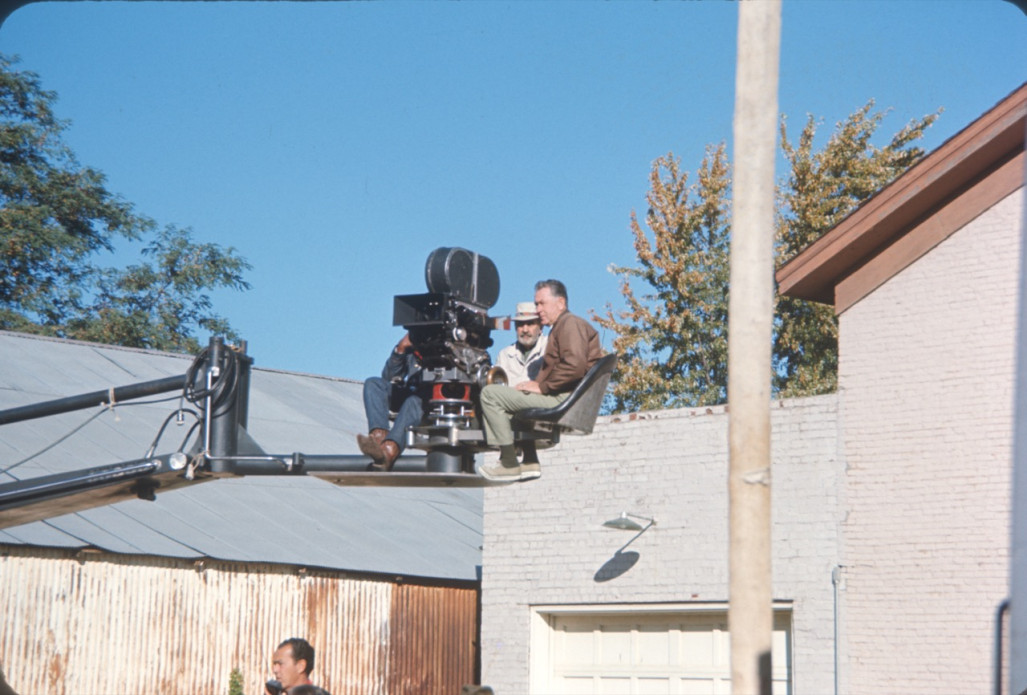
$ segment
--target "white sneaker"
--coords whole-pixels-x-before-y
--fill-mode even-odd
[[[520,468],[520,481],[526,481],[540,478],[542,474],[540,463],[521,463]]]
[[[488,480],[496,482],[515,482],[521,480],[521,467],[519,464],[512,466],[504,466],[498,458],[489,463],[481,462],[476,463],[475,469],[478,475]]]

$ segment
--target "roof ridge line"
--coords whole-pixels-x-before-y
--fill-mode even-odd
[[[109,350],[189,360],[195,359],[195,355],[148,348],[141,348],[92,342],[55,336],[50,336],[7,330],[0,330],[0,336],[10,336],[16,338],[80,346],[86,348]],[[348,383],[363,383],[362,379],[358,379],[267,367],[254,365],[253,369],[258,371],[320,379]]]

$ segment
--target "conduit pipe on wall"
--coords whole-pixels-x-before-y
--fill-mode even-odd
[[[834,695],[839,695],[839,594],[841,579],[842,566],[838,565],[832,569],[831,578],[833,589],[833,689]]]

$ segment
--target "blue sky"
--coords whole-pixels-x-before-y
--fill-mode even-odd
[[[248,293],[217,292],[216,307],[246,338],[257,366],[361,379],[377,372],[402,330],[392,326],[392,296],[424,292],[424,262],[433,248],[459,245],[490,257],[501,271],[501,295],[492,315],[511,314],[517,301],[531,300],[534,281],[552,276],[566,281],[575,313],[623,304],[609,264],[633,264],[630,211],[644,215],[650,168],[656,158],[672,151],[689,171],[695,171],[707,145],[731,141],[738,5],[721,1],[381,2],[41,2],[17,9],[0,28],[0,51],[16,56],[59,96],[57,114],[73,123],[64,137],[82,162],[107,174],[109,188],[160,223],[192,228],[197,239],[235,247],[253,266]],[[823,120],[822,134],[871,99],[890,112],[881,129],[883,139],[913,119],[944,108],[924,143],[934,149],[1027,80],[1027,15],[1005,0],[783,0],[779,107],[797,131],[809,113]],[[497,346],[513,340],[513,333],[495,332]]]

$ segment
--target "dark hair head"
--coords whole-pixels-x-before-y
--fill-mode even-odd
[[[330,695],[322,688],[308,684],[304,684],[293,687],[290,691],[289,695]]]
[[[295,637],[284,640],[278,647],[279,649],[287,645],[291,647],[293,661],[305,660],[306,664],[304,672],[308,677],[313,670],[315,657],[313,647],[304,639]]]
[[[566,301],[568,299],[566,287],[560,280],[553,279],[544,280],[538,281],[535,286],[536,291],[540,290],[544,288],[548,288],[553,296],[562,298]]]

